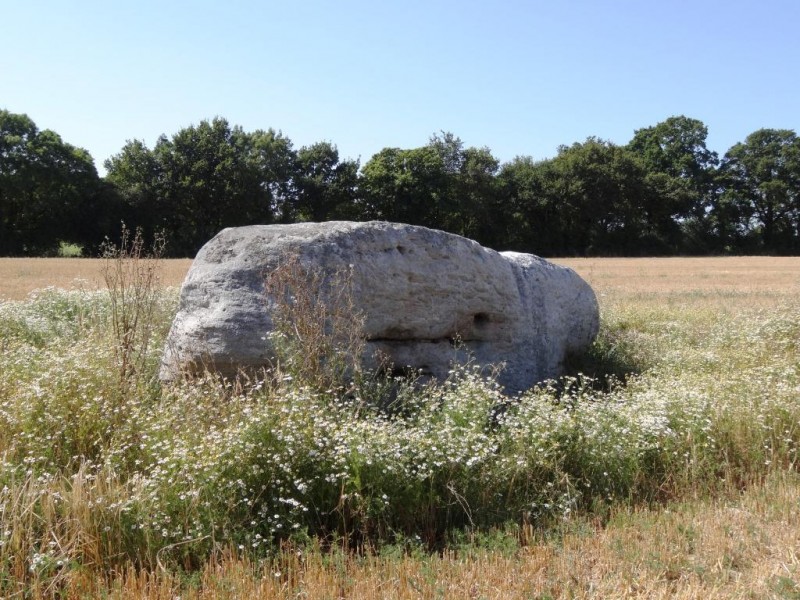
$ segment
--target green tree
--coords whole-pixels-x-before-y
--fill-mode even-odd
[[[209,239],[225,227],[291,220],[294,203],[293,181],[296,167],[296,156],[290,140],[274,130],[247,133],[237,126],[232,127],[225,119],[217,118],[181,130],[169,138],[162,134],[152,151],[139,141],[128,142],[121,152],[106,162],[107,180],[116,186],[131,218],[130,225],[164,231],[169,241],[168,252],[173,255],[193,255]]]
[[[364,205],[363,214],[368,218],[377,218],[433,227],[476,239],[487,245],[506,245],[502,235],[504,221],[500,212],[496,175],[499,168],[499,162],[487,148],[464,147],[462,140],[448,131],[431,136],[427,145],[413,149],[386,148],[371,158],[363,168],[359,187]]]
[[[296,193],[293,183],[297,173],[297,154],[290,139],[280,132],[271,129],[265,130],[257,130],[250,134],[251,144],[247,162],[257,175],[259,187],[264,191],[269,209],[269,218],[279,223],[289,223],[295,220]],[[261,222],[268,222],[266,215]]]
[[[718,190],[716,170],[719,162],[717,154],[706,147],[708,129],[701,121],[683,116],[673,116],[655,126],[637,130],[627,148],[640,157],[650,179],[649,186],[661,190],[661,206],[656,215],[663,235],[674,250],[679,250],[684,243],[686,249],[709,249],[710,239],[715,233],[714,210]],[[669,218],[678,224],[677,228],[669,226]],[[691,239],[680,239],[683,235]]]
[[[545,226],[553,229],[551,252],[557,254],[583,255],[588,254],[645,254],[662,253],[666,251],[661,224],[663,192],[658,183],[647,179],[647,171],[639,157],[625,148],[596,138],[589,138],[586,142],[561,147],[557,158],[539,163],[537,176],[542,195],[538,212],[546,217]]]
[[[170,243],[179,253],[192,255],[207,241],[223,228],[271,220],[270,199],[252,162],[248,160],[252,139],[239,127],[231,127],[225,119],[216,118],[212,121],[201,121],[199,125],[182,129],[169,140],[163,136],[158,140],[154,152],[163,171],[163,179],[159,187],[159,197],[166,210],[159,211],[166,230],[171,232]]]
[[[442,158],[437,151],[428,145],[417,149],[404,150],[397,148],[385,148],[371,158],[363,168],[360,187],[365,205],[364,214],[369,218],[373,218],[443,229],[443,200],[448,196],[447,179]]]
[[[493,156],[488,148],[465,147],[461,139],[449,132],[432,135],[427,146],[440,157],[443,168],[441,179],[441,188],[436,196],[441,217],[441,227],[445,230],[477,240],[486,245],[495,246],[504,244],[502,233],[504,220],[498,205],[499,200],[496,177],[499,167],[499,161]]]
[[[707,149],[706,142],[708,131],[702,121],[682,116],[671,117],[655,126],[637,130],[627,148],[641,155],[648,170],[665,173],[687,181],[688,186],[696,190],[701,196],[711,182],[713,170],[718,164],[717,154]]]
[[[476,240],[487,246],[500,249],[509,248],[506,238],[508,227],[507,209],[503,204],[499,190],[497,177],[500,164],[488,148],[469,147],[463,150],[460,171],[456,174],[454,211],[452,217],[458,219],[449,226],[451,231]]]
[[[553,256],[564,252],[566,231],[566,223],[560,216],[557,195],[547,183],[546,178],[552,171],[550,161],[535,161],[531,156],[519,156],[502,166],[497,177],[499,190],[504,208],[503,212],[506,222],[505,238],[508,248],[536,254]]]
[[[0,255],[41,255],[55,252],[60,241],[83,243],[97,235],[96,228],[90,226],[98,221],[98,215],[90,216],[90,206],[97,210],[102,208],[99,204],[99,180],[92,158],[86,150],[65,143],[58,134],[50,130],[39,130],[27,115],[0,110]]]
[[[359,165],[358,161],[348,160],[340,162],[337,147],[327,142],[320,142],[303,148],[298,151],[295,181],[296,201],[296,219],[317,222],[340,218],[357,218],[355,202],[357,190]]]
[[[135,140],[127,142],[120,152],[105,161],[104,165],[107,172],[105,182],[112,185],[117,192],[120,206],[118,213],[119,220],[132,224],[151,234],[156,230],[163,227],[164,215],[162,215],[163,207],[159,200],[159,189],[164,177],[162,166],[153,152],[142,141]]]
[[[800,140],[793,130],[761,129],[747,136],[744,143],[737,143],[726,154],[723,160],[722,171],[726,187],[724,199],[731,213],[739,218],[739,230],[746,235],[756,235],[762,249],[769,252],[797,252],[800,248]]]

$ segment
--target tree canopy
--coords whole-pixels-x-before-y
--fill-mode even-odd
[[[29,117],[0,110],[0,255],[46,255],[56,251],[60,241],[87,241],[91,234],[87,231],[86,222],[97,217],[92,212],[100,186],[100,181],[92,159],[88,152],[65,143],[57,133],[49,130],[39,130]]]
[[[130,140],[105,163],[106,177],[99,178],[90,155],[48,130],[40,131],[29,117],[0,110],[0,255],[45,255],[55,253],[60,242],[78,243],[91,253],[106,236],[112,238],[119,234],[121,220],[150,234],[164,232],[170,256],[191,256],[222,228],[249,224],[306,221],[383,219],[437,228],[463,235],[500,250],[510,249],[546,255],[626,255],[743,252],[800,253],[800,142],[793,130],[760,129],[729,149],[721,160],[706,146],[708,128],[698,119],[675,115],[656,125],[638,129],[624,146],[593,137],[559,148],[556,157],[540,161],[524,155],[502,164],[487,147],[470,147],[451,132],[438,132],[417,148],[383,148],[364,164],[341,158],[335,144],[326,140],[296,149],[287,135],[273,129],[246,131],[219,116],[160,137],[152,149],[140,140]]]
[[[800,139],[792,130],[762,129],[749,135],[744,142],[734,145],[725,155],[722,166],[722,179],[725,183],[724,197],[735,219],[736,230],[746,237],[756,238],[764,248],[775,252],[796,254],[800,249]]]

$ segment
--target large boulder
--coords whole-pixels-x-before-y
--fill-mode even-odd
[[[522,391],[541,381],[559,375],[566,355],[585,350],[597,334],[599,322],[597,301],[591,287],[573,271],[532,255],[510,252],[498,253],[463,237],[421,227],[383,222],[332,222],[238,227],[223,230],[199,251],[181,289],[179,309],[167,339],[160,377],[171,381],[187,370],[209,367],[231,377],[239,370],[268,366],[274,353],[269,343],[276,301],[265,293],[265,277],[291,256],[308,269],[329,273],[348,271],[355,306],[364,316],[365,363],[374,367],[377,355],[386,358],[398,368],[409,368],[440,380],[446,378],[454,361],[472,360],[479,365],[504,365],[498,379],[508,392]]]

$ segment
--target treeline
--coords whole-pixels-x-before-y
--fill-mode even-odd
[[[108,175],[99,177],[91,156],[48,130],[40,131],[28,116],[0,110],[0,255],[53,255],[65,241],[82,246],[86,255],[96,253],[103,240],[120,234],[120,221],[148,233],[164,231],[171,256],[191,256],[224,226],[305,221],[380,219],[422,225],[461,234],[497,249],[510,249],[548,256],[755,253],[800,254],[800,141],[793,130],[760,129],[729,149],[722,158],[706,147],[707,128],[701,121],[681,116],[636,131],[628,145],[618,145],[595,138],[559,148],[555,158],[539,161],[523,156],[503,164],[486,148],[467,147],[453,133],[434,134],[426,145],[413,149],[385,148],[364,163],[340,157],[334,143],[322,142],[296,149],[288,137],[272,129],[247,132],[220,117],[185,128],[170,137],[162,135],[152,149],[134,139],[104,164]]]

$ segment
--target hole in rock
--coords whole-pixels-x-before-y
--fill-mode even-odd
[[[477,329],[481,329],[487,326],[491,321],[487,313],[475,313],[472,318],[472,325]]]
[[[394,378],[403,378],[412,381],[421,377],[429,377],[433,374],[428,365],[421,365],[416,367],[408,366],[399,367],[397,366],[391,366],[388,370],[389,375]]]
[[[476,327],[480,327],[484,326],[490,322],[490,316],[486,313],[481,312],[477,313],[473,316],[473,323]]]

